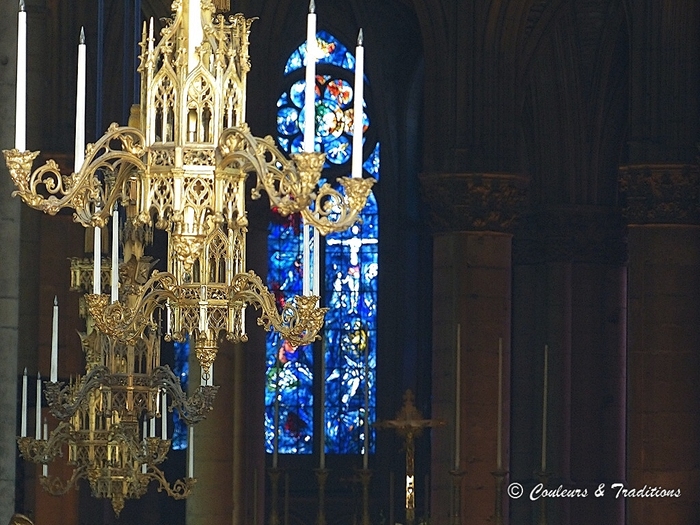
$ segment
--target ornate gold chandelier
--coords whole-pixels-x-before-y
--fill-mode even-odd
[[[274,297],[253,272],[246,269],[246,180],[254,175],[253,200],[267,192],[271,206],[284,215],[298,213],[321,234],[343,230],[355,223],[375,180],[353,177],[340,179],[341,189],[318,184],[325,157],[309,148],[287,160],[275,146],[272,137],[254,138],[245,122],[246,79],[249,68],[248,37],[252,19],[218,13],[230,10],[229,0],[173,0],[171,18],[156,41],[152,24],[143,31],[140,60],[141,89],[140,104],[126,128],[113,123],[99,140],[83,148],[76,138],[76,170],[70,175],[61,174],[53,160],[32,171],[37,152],[25,151],[21,93],[24,80],[19,66],[17,140],[15,149],[3,151],[18,194],[27,205],[52,215],[65,208],[73,209],[75,221],[95,231],[95,258],[91,266],[85,259],[72,261],[72,287],[85,293],[87,331],[80,337],[86,358],[86,373],[67,385],[58,381],[56,372],[57,348],[52,348],[52,369],[45,393],[51,412],[60,422],[53,431],[26,436],[26,424],[18,441],[22,457],[45,465],[41,483],[52,494],[63,494],[81,478],[89,480],[94,496],[109,498],[117,515],[127,499],[141,497],[152,480],[174,498],[187,498],[195,481],[190,460],[188,477],[169,485],[159,467],[170,449],[165,420],[165,410],[176,410],[190,427],[205,417],[216,394],[212,369],[220,340],[246,342],[245,309],[248,304],[262,311],[257,324],[275,330],[296,347],[316,340],[326,309],[318,307],[318,296],[298,296],[278,312]],[[182,341],[189,337],[202,368],[202,385],[188,398],[169,366],[160,364],[160,343],[161,339]],[[168,233],[167,272],[152,271],[154,260],[143,252],[151,240],[153,226]],[[113,245],[111,268],[102,269],[99,245],[100,230],[112,219]],[[48,476],[46,465],[65,450],[74,474],[67,481]],[[161,417],[161,437],[156,436],[155,421]],[[24,9],[20,3],[20,38]],[[119,263],[118,238],[124,261]],[[120,206],[124,216],[118,228]]]

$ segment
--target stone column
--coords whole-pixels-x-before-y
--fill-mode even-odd
[[[194,426],[194,477],[198,479],[193,494],[187,499],[186,514],[186,524],[211,523],[232,523],[233,493],[231,488],[233,483],[233,430],[234,404],[234,345],[224,341],[220,346],[214,365],[214,384],[220,386],[212,410],[205,420]],[[192,350],[190,356],[190,392],[194,391],[200,383],[201,368]]]
[[[542,466],[542,427],[544,368],[544,345],[548,346],[548,410],[545,458],[546,487],[584,488],[592,495],[600,483],[610,484],[624,478],[625,337],[625,243],[620,213],[613,208],[585,206],[543,208],[524,219],[515,239],[513,359],[512,464],[511,480],[524,484],[527,493],[536,485]],[[592,497],[579,499],[563,498],[547,500],[546,509],[548,523],[575,524],[601,520],[607,523],[623,523],[624,502]],[[515,523],[537,521],[542,508],[524,497],[512,503],[511,518]]]
[[[700,395],[700,216],[700,175],[697,165],[669,164],[625,166],[621,170],[621,183],[629,226],[629,332],[628,355],[629,366],[628,407],[629,430],[627,443],[628,463],[627,487],[632,488],[655,487],[682,491],[679,498],[627,498],[630,523],[642,525],[656,523],[700,523],[700,447],[700,411],[697,406]]]
[[[511,290],[511,227],[524,198],[525,177],[512,174],[470,174],[424,175],[421,179],[434,230],[433,291],[433,400],[431,417],[446,419],[447,428],[432,430],[432,517],[438,523],[449,523],[451,506],[451,478],[449,472],[457,467],[465,472],[461,486],[460,524],[475,524],[493,520],[496,499],[495,480],[491,472],[496,471],[498,420],[498,344],[501,337],[503,346],[502,460],[504,468],[508,469],[509,457]],[[460,376],[460,429],[455,430],[457,376]],[[457,325],[461,325],[460,370],[456,371]],[[455,465],[456,450],[461,460]],[[507,516],[507,500],[503,513]]]

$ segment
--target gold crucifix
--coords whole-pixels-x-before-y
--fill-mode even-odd
[[[415,451],[414,441],[426,427],[436,427],[445,425],[445,421],[441,419],[425,419],[415,405],[413,392],[409,388],[403,396],[404,404],[397,414],[395,419],[379,422],[375,424],[378,428],[394,428],[398,434],[404,437],[405,441],[406,463],[406,525],[413,525],[415,520],[415,481],[414,477]]]

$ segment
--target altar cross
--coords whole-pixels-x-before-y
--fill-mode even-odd
[[[397,414],[395,419],[382,421],[374,424],[379,428],[394,428],[398,434],[404,437],[406,456],[406,521],[407,525],[413,525],[415,520],[415,481],[414,477],[415,459],[415,438],[419,436],[424,428],[444,426],[446,421],[439,419],[425,419],[415,405],[413,392],[409,388],[403,396],[404,404]]]

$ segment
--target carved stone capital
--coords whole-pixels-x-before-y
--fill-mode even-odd
[[[431,228],[436,232],[475,231],[512,232],[516,222],[525,209],[526,199],[526,190],[529,180],[525,175],[508,173],[438,173],[434,174],[422,174],[420,178],[423,198],[429,209]]]
[[[700,225],[700,170],[698,165],[686,164],[649,164],[621,166],[619,181],[621,202],[624,215],[628,224],[683,224]]]
[[[626,228],[620,211],[613,207],[573,206],[569,207],[551,207],[536,211],[519,222],[513,245],[513,256],[516,264],[534,264],[546,262],[560,262],[564,261],[611,264],[623,264],[627,259],[627,245]]]

